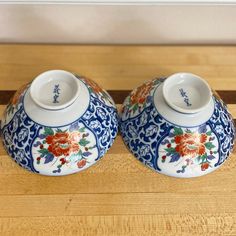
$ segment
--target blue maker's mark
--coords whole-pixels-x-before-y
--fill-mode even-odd
[[[180,88],[179,90],[181,95],[184,99],[184,103],[185,102],[187,106],[192,106],[191,102],[190,104],[189,98],[187,94],[183,89],[184,88]]]
[[[53,103],[59,103],[58,99],[60,94],[60,90],[62,89],[59,88],[59,84],[55,84],[57,85],[54,85],[53,94],[54,94],[53,99]]]

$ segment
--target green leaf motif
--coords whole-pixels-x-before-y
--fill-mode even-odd
[[[171,147],[170,148],[166,148],[165,151],[169,153],[175,153],[176,152],[175,148]]]
[[[85,129],[87,128],[83,127],[79,129],[79,132],[83,133],[84,131],[85,133]]]
[[[207,142],[206,144],[205,142],[205,147],[209,150],[210,150],[216,146],[211,143],[213,142]]]
[[[81,146],[85,146],[90,143],[89,141],[83,138],[79,141],[79,143]]]
[[[207,154],[205,153],[204,155],[200,156],[203,163],[207,158]]]
[[[93,90],[90,86],[89,88],[89,92],[92,93],[93,93]]]
[[[38,152],[42,154],[42,156],[43,156],[49,153],[49,151],[47,149],[43,148],[44,149],[40,149]]]
[[[96,148],[96,145],[92,146],[87,148],[90,149],[90,150]]]
[[[56,131],[58,133],[62,133],[67,131],[62,131],[62,130],[58,128]]]
[[[183,134],[183,130],[180,128],[174,127],[174,135],[182,135]]]
[[[44,134],[47,135],[54,135],[54,131],[49,127],[45,127],[44,130]]]
[[[138,104],[135,104],[133,108],[133,112],[135,112],[138,108]]]
[[[212,133],[212,131],[209,131],[205,133],[207,134],[205,135],[210,136]]]

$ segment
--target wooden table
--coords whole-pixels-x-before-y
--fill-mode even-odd
[[[213,173],[203,177],[191,179],[176,179],[155,173],[144,166],[131,155],[123,144],[119,135],[114,144],[105,157],[96,165],[83,172],[65,177],[48,177],[32,174],[20,168],[9,158],[1,145],[0,154],[0,235],[67,235],[185,235],[189,236],[196,235],[236,235],[236,157],[234,153],[221,168]],[[129,91],[141,83],[156,76],[166,76],[175,72],[186,71],[195,73],[205,78],[213,88],[217,90],[228,104],[231,111],[236,119],[236,47],[230,46],[110,46],[21,45],[0,45],[0,107],[1,113],[10,96],[17,88],[26,83],[45,70],[54,69],[63,69],[76,72],[92,78],[111,93],[117,104],[121,103]]]

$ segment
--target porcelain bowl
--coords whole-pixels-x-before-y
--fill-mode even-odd
[[[24,86],[17,91],[7,106],[1,124],[1,128],[4,147],[13,160],[21,166],[30,171],[44,175],[50,175],[55,176],[71,174],[86,169],[98,161],[106,152],[111,146],[118,132],[118,120],[116,107],[110,95],[93,81],[87,78],[76,75],[66,71],[58,70],[52,70],[41,74],[33,80],[33,82]]]
[[[175,177],[195,177],[207,174],[215,170],[221,166],[230,154],[233,148],[235,139],[235,129],[233,120],[226,106],[219,96],[214,92],[204,80],[196,75],[189,73],[177,73],[165,79],[155,79],[145,83],[131,92],[131,93],[125,100],[122,107],[120,128],[123,139],[128,148],[138,160],[155,171],[167,175]]]

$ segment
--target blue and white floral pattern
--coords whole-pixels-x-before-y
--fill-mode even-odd
[[[235,128],[233,119],[231,115],[230,115],[226,106],[221,100],[215,99],[215,108],[214,113],[210,120],[208,122],[211,127],[215,132],[219,141],[220,148],[219,152],[220,152],[218,163],[217,161],[216,166],[221,165],[227,158],[232,150],[234,144],[235,138]]]
[[[146,103],[141,105],[145,108],[139,113],[130,113],[130,97],[127,97],[123,105],[121,117],[121,122],[120,127],[122,136],[125,143],[137,159],[154,170],[161,173],[177,177],[192,177],[202,175],[211,172],[222,164],[227,158],[233,149],[235,137],[235,129],[232,117],[228,111],[226,105],[217,96],[213,96],[215,106],[213,115],[207,122],[198,127],[180,127],[169,122],[160,115],[155,107],[154,102],[148,98],[153,96],[156,89],[163,80],[158,82],[154,82],[146,97]]]
[[[113,143],[118,131],[118,120],[117,111],[109,95],[102,93],[102,99],[90,89],[90,102],[86,112],[76,121],[68,125],[57,127],[50,127],[41,125],[34,122],[26,113],[23,106],[23,99],[28,87],[21,93],[16,103],[10,105],[10,111],[5,111],[5,118],[2,122],[2,129],[3,143],[9,155],[13,158],[15,162],[26,169],[36,173],[47,175],[64,175],[74,173],[86,168],[93,164],[103,156]]]
[[[22,105],[20,105],[20,109],[15,113],[13,119],[6,125],[2,128],[3,143],[9,155],[21,166],[29,170],[32,170],[33,172],[37,172],[33,164],[31,153],[30,154],[32,144],[38,133],[39,129],[39,125],[34,123],[32,120],[30,120],[24,112]]]

